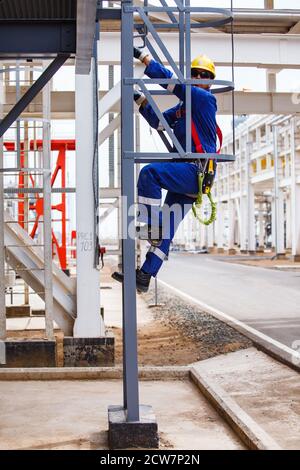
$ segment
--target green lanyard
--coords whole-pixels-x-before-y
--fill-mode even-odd
[[[217,206],[215,202],[213,201],[210,188],[208,188],[208,192],[206,194],[210,202],[211,208],[211,213],[209,218],[207,219],[202,219],[200,213],[201,215],[201,208],[203,201],[203,194],[202,187],[203,183],[204,175],[203,173],[199,171],[198,175],[198,179],[199,191],[197,195],[196,201],[193,203],[192,208],[193,213],[196,219],[201,223],[207,226],[214,222],[216,220]]]

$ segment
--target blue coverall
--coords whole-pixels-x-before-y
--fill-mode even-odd
[[[189,196],[198,193],[198,180],[197,176],[198,168],[196,163],[182,162],[168,162],[164,163],[152,163],[145,166],[141,169],[138,181],[138,203],[143,205],[144,213],[146,209],[150,215],[150,208],[160,208],[162,188],[168,190],[164,203],[163,212],[165,207],[175,205],[180,208],[180,217],[174,216],[174,213],[170,212],[169,231],[168,236],[164,237],[161,243],[157,248],[151,246],[146,256],[146,260],[142,266],[143,271],[155,277],[168,253],[170,245],[180,222],[191,208],[195,199]],[[216,114],[217,108],[215,96],[209,91],[192,85],[191,89],[192,117],[204,151],[214,153],[216,152]],[[163,114],[168,123],[173,129],[174,133],[185,150],[186,138],[185,132],[186,120],[183,112],[180,118],[178,111],[185,108],[185,85],[178,84],[161,85],[176,95],[181,100],[176,106],[166,110]],[[151,78],[171,78],[173,74],[159,63],[152,59],[150,63],[146,68],[144,73]],[[144,107],[140,107],[139,111],[151,126],[156,129],[160,126],[159,119],[148,102]],[[192,151],[196,152],[194,143],[192,140]],[[163,222],[160,211],[159,223]],[[147,219],[150,225],[151,220]]]

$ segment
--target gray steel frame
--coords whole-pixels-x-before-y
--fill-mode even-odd
[[[170,8],[164,0],[160,0],[162,7],[145,6],[144,8],[131,5],[133,0],[123,0],[121,7],[121,124],[122,134],[121,141],[122,175],[121,191],[122,195],[127,197],[127,207],[133,207],[135,191],[134,166],[137,162],[194,160],[199,159],[214,159],[220,161],[234,161],[235,155],[204,154],[192,153],[191,148],[191,139],[187,139],[187,148],[183,149],[152,97],[156,92],[147,89],[146,84],[159,84],[180,83],[186,85],[186,134],[191,136],[191,86],[196,83],[221,85],[214,93],[234,91],[234,82],[215,80],[192,80],[190,74],[191,45],[190,28],[195,26],[190,23],[190,12],[208,12],[221,15],[221,19],[197,24],[198,28],[215,27],[233,21],[233,15],[232,10],[209,8],[190,7],[190,0],[175,0],[176,6]],[[127,422],[139,421],[138,361],[137,354],[136,290],[135,267],[135,240],[127,236],[128,226],[134,223],[134,215],[130,215],[122,210],[122,243],[124,280],[123,285],[123,374],[124,408],[127,413]],[[134,151],[133,102],[133,85],[139,85],[162,123],[177,152],[173,153],[146,153]],[[138,31],[142,25],[134,25],[133,12],[138,12],[147,30],[151,34],[157,45],[168,61],[177,76],[177,79],[133,79],[133,34],[134,26]],[[179,32],[179,68],[174,61],[157,33],[155,24],[150,22],[147,12],[164,12],[169,15],[171,22],[168,26],[176,27]],[[161,60],[146,37],[145,42],[156,59]],[[175,18],[174,12],[179,13],[179,21]],[[168,93],[167,89],[159,93]]]
[[[34,83],[26,92],[22,97],[2,120],[0,124],[0,137],[4,136],[3,135],[13,123],[43,88],[66,61],[70,56],[70,54],[59,54],[49,65],[46,69],[41,75]]]

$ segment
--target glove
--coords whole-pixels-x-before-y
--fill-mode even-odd
[[[136,90],[134,90],[134,100],[138,106],[141,106],[144,102],[146,99],[145,95],[141,92]]]
[[[147,55],[150,55],[146,52],[141,50],[141,49],[135,47],[133,48],[133,52],[134,58],[135,58],[141,61],[142,63],[144,59]]]

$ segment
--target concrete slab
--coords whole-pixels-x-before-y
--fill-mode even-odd
[[[107,449],[107,410],[110,403],[122,404],[122,382],[118,380],[104,380],[100,381],[86,381],[0,382],[1,407],[0,449]],[[140,384],[140,401],[152,406],[157,419],[160,436],[160,447],[167,449],[243,449],[244,447],[230,428],[223,421],[194,385],[187,381],[147,381]]]
[[[247,414],[251,417],[284,449],[300,449],[300,395],[299,391],[300,381],[299,373],[280,363],[254,348],[249,348],[206,360],[195,364],[196,369],[210,377],[228,393]]]

